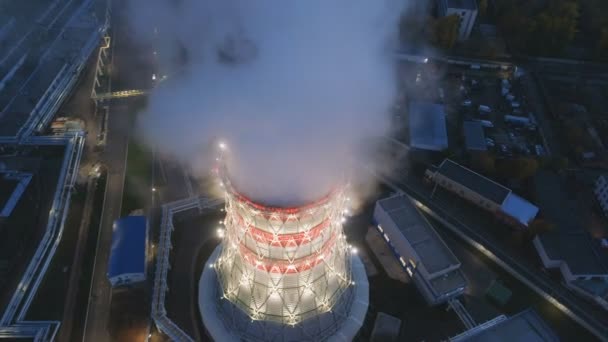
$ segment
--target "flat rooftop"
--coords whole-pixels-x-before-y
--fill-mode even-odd
[[[565,262],[573,275],[608,274],[608,253],[600,249],[599,242],[594,241],[586,229],[585,216],[581,213],[576,199],[572,198],[561,184],[560,176],[554,173],[541,170],[535,177],[535,185],[538,202],[545,216],[556,225],[554,229],[539,236],[539,240],[548,258],[552,260]]]
[[[486,151],[487,147],[485,135],[481,122],[475,121],[463,121],[463,132],[465,140],[465,145],[468,150],[479,151]]]
[[[527,226],[537,215],[539,211],[539,208],[511,191],[507,197],[501,207],[501,210],[515,219],[525,226]]]
[[[457,336],[450,339],[451,342],[462,342],[466,341],[471,342],[510,342],[514,341],[537,342],[559,341],[559,338],[534,310],[528,309],[509,318],[502,316],[489,322],[477,326]]]
[[[459,261],[441,239],[434,230],[421,215],[407,196],[398,195],[377,201],[379,204],[394,222],[397,226],[409,245],[411,245],[420,258],[421,262],[429,274],[439,272],[455,265],[460,265]],[[395,243],[394,239],[390,242]]]
[[[448,148],[448,139],[446,125],[446,116],[443,105],[429,102],[411,102],[408,106],[410,142],[411,147],[428,150],[440,151]]]
[[[565,235],[554,231],[540,234],[539,239],[548,258],[552,260],[565,262],[573,275],[604,275],[608,274],[608,255],[603,251],[599,250],[599,246],[594,246],[592,239],[588,234],[582,233]]]
[[[445,159],[441,164],[437,170],[438,173],[454,181],[479,194],[497,204],[502,204],[511,192],[511,190],[498,183],[448,159]]]

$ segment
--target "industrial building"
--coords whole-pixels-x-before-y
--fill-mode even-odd
[[[600,175],[595,182],[594,193],[599,204],[602,210],[607,217],[608,215],[608,175]]]
[[[238,192],[226,176],[222,181],[226,193],[226,217],[224,221],[225,228],[218,231],[224,240],[207,262],[199,284],[199,306],[204,324],[208,334],[216,341],[264,340],[269,341],[333,340],[350,341],[355,338],[364,320],[368,305],[368,282],[362,262],[348,245],[342,227],[347,198],[342,187],[338,187],[326,196],[315,202],[296,207],[278,207],[266,205],[246,197]]]
[[[416,149],[432,151],[441,151],[448,148],[448,139],[446,125],[446,114],[443,105],[429,102],[414,102],[409,103],[409,124],[410,146]]]
[[[510,317],[501,315],[485,323],[478,325],[471,329],[461,334],[449,339],[450,342],[468,342],[513,341],[540,342],[556,342],[560,340],[553,330],[542,319],[534,310],[529,309]]]
[[[462,294],[466,286],[466,280],[460,269],[461,263],[443,241],[407,196],[399,194],[394,196],[377,201],[374,210],[374,220],[378,230],[395,255],[401,265],[410,276],[425,299],[431,305],[436,305],[447,301]]]
[[[474,26],[476,18],[478,13],[477,0],[438,0],[438,12],[439,16],[458,15],[460,19],[459,40],[464,40],[468,39]]]
[[[572,232],[563,234],[558,231],[545,233],[534,238],[533,244],[545,268],[552,269],[558,269],[562,275],[565,285],[581,296],[586,297],[608,311],[608,255],[603,251],[599,241],[592,239],[589,235]]]
[[[128,216],[115,221],[113,228],[112,241],[108,266],[107,278],[113,287],[130,286],[146,281],[148,240],[148,224],[145,216]]]
[[[512,192],[512,190],[494,181],[448,159],[445,159],[435,170],[426,170],[426,177],[436,185],[441,187],[496,215],[508,223],[516,227],[526,228],[531,221],[535,218],[539,210],[536,206]]]

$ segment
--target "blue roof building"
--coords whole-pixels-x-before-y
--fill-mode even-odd
[[[145,216],[128,216],[115,221],[113,225],[113,232],[107,276],[113,287],[131,285],[146,280],[148,226]]]
[[[429,102],[418,102],[414,101],[409,104],[409,122],[410,144],[412,148],[434,151],[441,151],[448,148],[448,138],[446,124],[446,114],[443,105]]]

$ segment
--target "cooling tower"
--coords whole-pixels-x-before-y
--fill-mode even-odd
[[[252,200],[238,192],[225,176],[221,182],[225,192],[225,217],[221,243],[207,263],[199,285],[199,304],[207,332],[217,341],[234,340],[269,341],[352,340],[360,327],[367,311],[368,287],[366,274],[361,262],[348,246],[343,230],[344,215],[348,200],[343,187],[339,186],[319,200],[296,207],[283,207],[269,206]]]

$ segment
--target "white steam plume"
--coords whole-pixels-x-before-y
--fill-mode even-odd
[[[370,161],[362,146],[368,139],[386,134],[390,128],[389,110],[394,101],[396,86],[390,44],[395,35],[404,0],[308,0],[304,1],[266,0],[131,0],[130,7],[137,12],[133,26],[137,32],[155,26],[160,30],[155,43],[168,62],[178,54],[177,46],[181,45],[187,53],[188,61],[184,71],[172,76],[154,91],[149,102],[149,107],[140,118],[138,127],[144,139],[159,148],[161,152],[197,167],[205,166],[205,146],[214,138],[221,137],[229,144],[228,170],[239,191],[257,200],[276,205],[291,205],[321,197],[343,176],[350,173],[354,159]],[[222,47],[238,61],[230,64],[218,57],[218,47]]]

